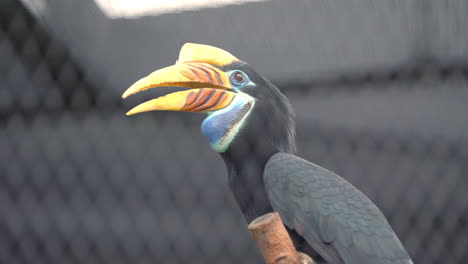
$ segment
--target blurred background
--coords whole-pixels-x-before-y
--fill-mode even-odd
[[[209,148],[199,130],[203,115],[172,113],[148,113],[126,118],[125,112],[144,98],[155,97],[156,91],[122,102],[120,95],[134,81],[154,70],[175,63],[180,47],[187,42],[209,44],[222,48],[247,61],[276,84],[291,101],[297,112],[297,139],[299,155],[341,175],[369,196],[382,210],[416,263],[468,263],[468,0],[435,0],[377,1],[367,0],[321,1],[298,0],[286,1],[225,1],[21,0],[0,0],[0,263],[262,263],[261,257],[246,228],[246,223],[227,186],[227,175],[221,158]]]

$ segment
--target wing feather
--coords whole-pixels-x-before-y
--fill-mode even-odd
[[[412,263],[410,257],[381,212],[367,197],[347,181],[330,171],[290,154],[282,153],[277,153],[268,161],[264,173],[265,188],[273,208],[280,213],[283,221],[288,227],[296,230],[324,259],[333,264],[345,263],[350,264],[360,264],[371,263],[375,264]]]

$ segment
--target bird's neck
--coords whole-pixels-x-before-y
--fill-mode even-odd
[[[273,211],[266,193],[263,180],[263,174],[265,166],[269,159],[275,154],[279,152],[285,152],[293,154],[295,150],[294,136],[295,132],[294,117],[294,111],[285,97],[277,89],[272,91],[277,93],[274,100],[263,103],[257,102],[254,109],[248,118],[248,124],[244,126],[233,140],[225,152],[220,153],[224,160],[228,171],[229,184],[235,198],[245,216],[247,221],[249,222],[262,215]]]
[[[273,211],[265,191],[263,180],[263,174],[264,168],[270,157],[279,151],[272,150],[262,153],[255,152],[251,149],[242,154],[244,151],[240,148],[235,151],[228,151],[224,153],[220,153],[224,160],[227,168],[229,186],[236,200],[248,223],[262,215]]]
[[[294,141],[293,137],[287,135],[290,128],[284,126],[276,125],[272,122],[265,122],[265,118],[260,115],[251,115],[249,118],[249,126],[244,128],[239,137],[235,138],[230,147],[224,153],[220,153],[225,162],[227,168],[229,185],[231,190],[247,221],[250,222],[257,217],[273,211],[266,193],[263,180],[263,174],[265,166],[269,159],[275,154],[279,152],[287,152],[292,153],[294,149]]]

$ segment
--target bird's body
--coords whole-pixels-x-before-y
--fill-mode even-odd
[[[187,44],[182,48],[177,65],[157,71],[137,82],[125,92],[124,97],[152,87],[167,86],[178,86],[191,88],[191,90],[176,92],[144,103],[131,110],[129,114],[154,110],[165,110],[203,112],[208,114],[201,127],[203,134],[212,148],[222,156],[227,168],[229,186],[247,222],[272,211],[278,211],[297,249],[309,255],[319,263],[342,264],[409,264],[413,262],[381,212],[364,194],[338,175],[294,155],[295,150],[294,137],[295,132],[294,119],[294,112],[287,98],[272,84],[246,64],[225,51],[210,46],[194,44]]]
[[[272,205],[268,196],[263,178],[257,175],[263,176],[266,165],[271,157],[261,157],[254,155],[247,155],[247,157],[257,161],[250,164],[243,164],[234,162],[235,157],[228,155],[222,155],[226,165],[228,173],[228,180],[229,186],[245,218],[248,223],[259,217],[275,210]],[[291,238],[295,245],[297,250],[307,254],[317,261],[317,260],[321,259],[320,255],[305,241],[303,237],[296,232],[292,227],[286,226]]]
[[[284,222],[287,226],[296,230],[320,256],[329,263],[380,263],[384,264],[397,263],[412,263],[405,249],[380,211],[368,198],[351,184],[339,176],[321,167],[290,154],[282,153],[276,153],[267,163],[264,173],[265,188],[273,208],[281,214]]]

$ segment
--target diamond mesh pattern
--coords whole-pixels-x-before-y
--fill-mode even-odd
[[[124,117],[125,110],[118,96],[106,98],[91,77],[84,74],[67,52],[66,48],[57,43],[18,5],[13,12],[1,13],[0,44],[0,232],[0,263],[261,263],[261,258],[248,234],[244,220],[227,187],[225,169],[221,158],[210,150],[199,131],[201,116],[172,113]],[[354,131],[333,127],[316,120],[310,123],[298,122],[298,147],[301,156],[343,175],[371,198],[382,210],[417,263],[465,263],[468,258],[468,195],[468,143],[461,130],[456,140],[436,137],[420,137],[415,134]],[[385,86],[387,90],[410,88],[422,80],[418,79],[402,85],[397,78],[407,78],[407,74],[390,73],[385,77],[378,77],[378,82],[367,77],[360,81],[342,80],[330,85],[341,90],[353,90],[347,88],[359,86]],[[425,86],[450,88],[450,81],[455,78],[466,86],[466,71],[461,70],[454,76],[437,70],[431,72]],[[320,90],[304,85],[300,92],[286,91],[293,104],[323,95]]]

